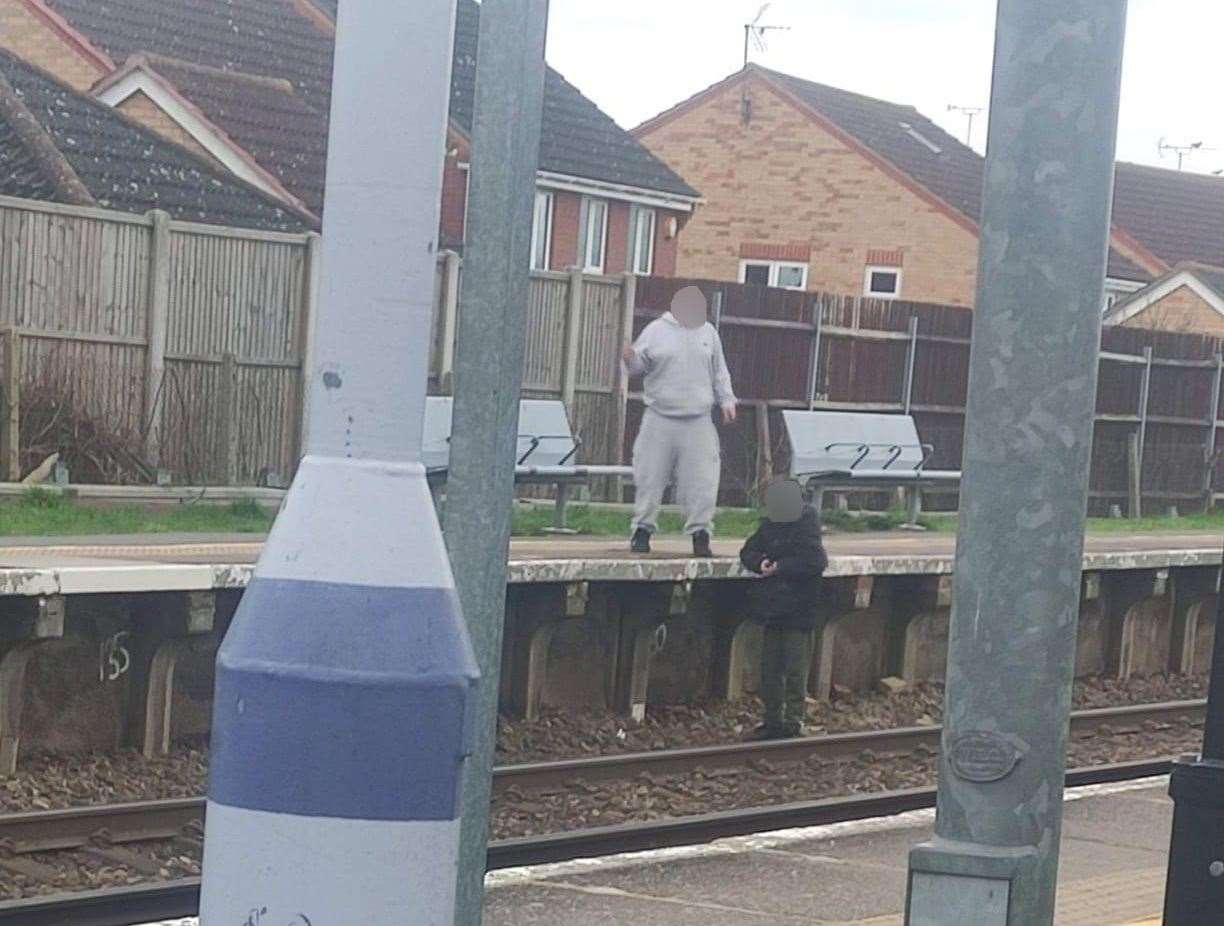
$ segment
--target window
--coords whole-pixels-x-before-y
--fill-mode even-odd
[[[750,285],[770,286],[796,290],[805,290],[807,285],[807,276],[808,268],[806,264],[782,261],[756,260],[741,261],[740,282]]]
[[[901,267],[867,267],[865,277],[864,295],[871,297],[885,299],[897,298],[901,294],[902,272]]]
[[[630,271],[638,275],[649,275],[653,272],[654,248],[656,229],[656,212],[652,209],[638,206],[634,206],[631,212],[630,223]]]
[[[532,232],[531,257],[531,270],[548,270],[550,266],[553,216],[553,193],[536,192]]]
[[[584,197],[582,201],[579,250],[579,259],[584,272],[603,273],[604,269],[607,221],[607,202],[602,200]]]

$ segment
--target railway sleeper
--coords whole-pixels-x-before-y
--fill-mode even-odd
[[[4,839],[0,841],[0,871],[6,871],[13,875],[24,877],[37,882],[49,882],[58,877],[59,873],[58,869],[22,855],[12,840]]]
[[[156,876],[161,872],[162,866],[160,862],[122,846],[116,845],[108,830],[102,829],[94,833],[87,844],[82,846],[80,851],[92,857],[133,870],[147,876]]]

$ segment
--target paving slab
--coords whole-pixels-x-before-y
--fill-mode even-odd
[[[747,852],[740,855],[692,859],[617,871],[599,872],[560,879],[566,884],[587,888],[620,889],[636,896],[664,897],[676,901],[701,900],[780,918],[795,918],[818,922],[832,922],[882,916],[896,911],[897,897],[905,895],[905,868],[891,868],[773,850]]]
[[[865,821],[860,829],[853,824],[726,840],[709,846],[529,869],[513,884],[499,886],[494,874],[489,892],[490,924],[584,922],[572,896],[551,893],[560,890],[601,898],[591,910],[611,910],[615,901],[663,901],[676,909],[651,908],[639,918],[625,907],[626,922],[686,924],[692,904],[711,904],[705,923],[721,924],[730,911],[738,911],[739,923],[793,923],[883,926],[902,923],[909,848],[931,834],[932,814],[921,811],[888,821]],[[1056,926],[1118,926],[1152,915],[1162,907],[1165,859],[1172,805],[1165,796],[1165,780],[1071,791],[1067,805]],[[535,919],[513,920],[516,903],[528,903]]]

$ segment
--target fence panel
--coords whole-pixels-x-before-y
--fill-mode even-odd
[[[527,310],[526,349],[524,368],[524,390],[559,394],[562,380],[565,330],[569,288],[568,277],[556,274],[532,275]]]
[[[712,281],[650,279],[639,283],[635,324],[637,330],[661,313],[680,285],[699,284],[721,308],[720,329],[738,394],[748,404],[737,427],[723,430],[724,503],[743,498],[771,472],[785,472],[787,452],[778,409],[808,406],[810,381],[816,408],[903,412],[907,365],[912,366],[911,410],[922,439],[935,447],[931,467],[960,468],[973,311],[961,308],[786,291]],[[1107,328],[1103,334],[1091,480],[1093,513],[1105,513],[1111,504],[1127,505],[1129,437],[1142,430],[1145,436],[1141,481],[1147,509],[1172,503],[1190,507],[1203,500],[1206,474],[1212,468],[1215,488],[1224,483],[1224,462],[1207,453],[1219,444],[1218,430],[1210,424],[1215,391],[1221,384],[1216,359],[1224,344],[1216,338],[1139,329]],[[634,407],[625,443],[631,446],[641,409]],[[811,370],[811,342],[819,342],[816,370]],[[762,409],[771,409],[768,428],[760,425]],[[1153,357],[1149,373],[1144,351],[1150,348]],[[1147,406],[1140,400],[1147,380]],[[910,321],[917,321],[916,338],[911,334]]]
[[[19,337],[21,365],[20,470],[25,473],[51,452],[61,451],[75,481],[144,481],[160,466],[179,482],[254,481],[265,468],[291,475],[298,452],[309,250],[306,237],[170,222],[167,246],[154,253],[155,223],[152,217],[0,198],[0,330],[13,329]],[[165,311],[165,373],[160,382],[148,383],[154,311]],[[169,288],[153,307],[155,260],[168,276]],[[149,457],[146,433],[152,426],[161,439],[157,458]],[[233,381],[226,386],[220,367],[232,357]]]

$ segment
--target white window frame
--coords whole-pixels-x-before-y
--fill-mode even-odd
[[[891,300],[900,298],[903,286],[903,269],[898,266],[870,265],[866,268],[864,276],[863,293],[865,297],[878,299]],[[876,273],[887,273],[896,275],[896,286],[894,291],[890,293],[875,292],[871,288],[872,276]]]
[[[551,269],[552,241],[553,235],[555,200],[553,193],[537,189],[534,203],[530,260],[530,270],[546,271]],[[544,203],[543,254],[543,266],[537,265],[537,254],[539,250],[541,231],[540,225],[541,211],[541,203]]]
[[[746,274],[748,266],[769,266],[769,278],[768,285],[772,287],[788,289],[796,291],[807,291],[809,265],[803,262],[762,259],[741,259],[740,264],[738,282],[746,283]],[[786,269],[798,269],[803,277],[799,286],[779,286],[779,280],[780,272]]]
[[[607,236],[609,205],[608,200],[591,197],[583,197],[580,213],[582,224],[580,236],[580,247],[579,262],[582,270],[588,273],[603,274],[607,256]],[[599,206],[599,214],[603,217],[598,226],[599,258],[598,263],[591,260],[592,233],[597,230],[593,228],[593,218],[596,213],[594,206]]]
[[[631,209],[630,236],[630,272],[639,276],[650,276],[653,272],[655,253],[655,242],[658,224],[658,216],[655,209],[634,205]],[[649,230],[646,236],[642,234],[644,228]]]

